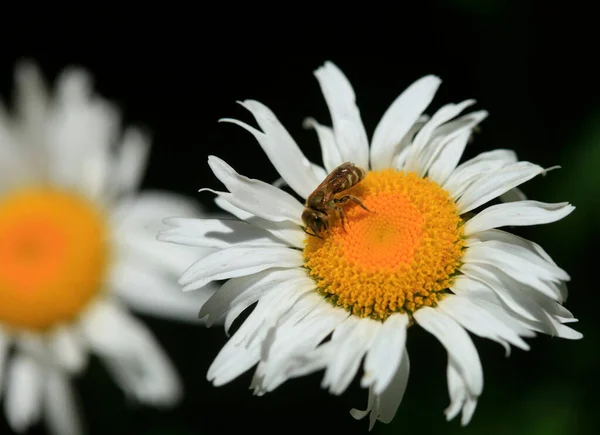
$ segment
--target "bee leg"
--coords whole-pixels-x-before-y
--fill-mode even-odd
[[[315,233],[316,234],[314,234],[310,232],[305,228],[304,227],[304,232],[309,235],[312,236],[322,239],[323,239],[322,237]]]
[[[339,215],[344,231],[346,231],[345,224],[345,216],[341,207],[336,207],[336,209]]]
[[[355,196],[351,195],[347,195],[346,197],[347,197],[355,203],[367,211],[371,212],[364,204],[362,201],[362,200]]]
[[[358,205],[367,211],[371,212],[358,197],[351,195],[346,195],[338,199],[334,199],[333,201],[337,204],[344,204],[349,200],[351,200]]]

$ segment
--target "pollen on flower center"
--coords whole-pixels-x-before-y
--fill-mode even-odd
[[[361,198],[368,211],[355,204],[344,205],[345,226],[331,213],[333,225],[322,239],[308,235],[305,241],[304,257],[305,263],[320,292],[337,305],[345,308],[357,315],[384,319],[394,312],[413,312],[423,306],[432,306],[443,297],[460,263],[464,244],[462,222],[454,203],[446,191],[434,182],[419,177],[413,173],[385,170],[368,173],[364,180],[353,188],[338,195],[351,194]]]
[[[60,322],[72,320],[101,289],[108,260],[108,243],[104,218],[92,204],[73,194],[51,189],[36,189],[20,191],[0,200],[0,324],[11,327],[38,330],[44,330]]]

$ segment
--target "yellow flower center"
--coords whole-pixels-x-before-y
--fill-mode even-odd
[[[0,200],[0,323],[10,327],[34,330],[44,330],[58,323],[74,319],[94,296],[101,290],[108,259],[108,242],[104,218],[93,205],[82,198],[66,192],[47,189],[36,189],[17,192]]]
[[[346,221],[344,227],[334,211],[328,213],[332,218],[332,225],[322,239],[310,235],[306,237],[304,253],[305,266],[316,283],[318,290],[334,303],[361,317],[370,316],[377,319],[384,319],[394,312],[413,312],[423,306],[434,306],[445,294],[460,263],[464,245],[462,223],[455,204],[447,192],[434,182],[419,177],[414,173],[406,173],[393,170],[368,172],[362,183],[336,196],[351,194],[360,198],[369,211],[349,202],[342,207]]]

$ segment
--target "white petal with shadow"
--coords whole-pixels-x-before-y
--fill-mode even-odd
[[[474,209],[501,195],[511,189],[520,185],[545,172],[545,169],[537,165],[527,162],[517,162],[489,172],[479,178],[477,182],[468,186],[456,203],[459,213],[465,213]]]
[[[306,118],[303,123],[303,127],[306,129],[313,128],[317,133],[322,152],[322,159],[327,173],[329,173],[343,162],[341,153],[336,142],[334,133],[331,128],[320,124],[312,118]]]
[[[275,168],[288,185],[301,197],[305,198],[312,192],[319,182],[310,162],[304,155],[296,143],[271,110],[260,102],[252,100],[248,100],[238,103],[251,112],[263,132],[235,119],[221,119],[220,122],[230,122],[242,127],[253,135],[259,143]]]
[[[332,339],[315,349],[315,355],[322,354],[327,363],[321,386],[328,389],[330,393],[338,395],[343,393],[348,387],[354,378],[360,366],[361,361],[372,344],[381,326],[381,322],[372,319],[350,316],[333,331]]]
[[[44,374],[42,368],[34,358],[24,353],[18,352],[11,360],[8,366],[6,388],[4,404],[6,418],[11,428],[16,432],[23,432],[33,425],[39,420],[42,409],[42,394],[44,386]]]
[[[177,276],[170,274],[155,268],[138,258],[127,258],[115,265],[111,270],[109,283],[110,289],[132,309],[137,312],[174,321],[194,323],[198,323],[198,310],[214,293],[217,287],[213,285],[208,285],[198,292],[183,292],[177,281]]]
[[[536,201],[520,201],[494,205],[483,210],[467,222],[464,227],[464,235],[468,236],[475,233],[495,228],[506,226],[527,226],[551,223],[559,220],[570,214],[576,208],[566,202],[550,204]]]
[[[111,182],[113,191],[112,194],[122,196],[132,194],[139,188],[146,170],[150,149],[150,137],[139,129],[130,127],[124,131],[123,135],[120,141],[120,145],[117,149],[117,155],[115,159],[115,166],[112,171]]]
[[[290,286],[307,282],[307,278],[305,270],[300,268],[292,268],[288,269],[269,269],[254,275],[243,292],[237,296],[230,302],[229,309],[225,318],[225,331],[228,335],[231,327],[236,318],[247,308],[259,300],[265,294],[275,288],[282,286]]]
[[[303,242],[306,235],[300,226],[289,221],[275,222],[258,217],[239,208],[232,204],[222,197],[218,197],[214,200],[218,206],[240,219],[250,224],[263,229],[272,234],[279,239],[284,241],[290,246],[303,249],[304,245]]]
[[[3,390],[4,383],[6,382],[5,369],[5,365],[6,363],[10,345],[12,340],[9,335],[0,324],[0,395]]]
[[[255,308],[245,321],[224,346],[210,366],[207,377],[215,386],[222,385],[234,379],[256,364],[260,358],[262,343],[269,333],[283,315],[305,294],[314,290],[314,283],[307,277],[304,282],[298,281],[284,286],[280,285],[272,288],[261,297]]]
[[[372,430],[377,420],[386,423],[390,423],[396,414],[405,393],[409,377],[410,365],[408,354],[405,348],[402,352],[402,359],[398,368],[394,374],[388,387],[379,395],[375,394],[373,387],[369,388],[367,409],[363,411],[356,409],[351,409],[350,414],[356,419],[361,419],[370,413],[369,430]]]
[[[405,137],[418,120],[423,112],[429,105],[433,99],[441,82],[440,77],[429,75],[416,80],[398,96],[385,112],[375,130],[371,144],[371,169],[378,170],[389,168],[398,145]]]
[[[182,392],[179,378],[174,368],[166,355],[149,331],[143,324],[116,304],[109,301],[100,301],[88,310],[82,322],[82,330],[92,350],[99,355],[108,369],[113,375],[117,383],[127,395],[141,402],[157,406],[171,406],[180,400]]]
[[[410,148],[409,154],[406,159],[405,168],[406,171],[414,171],[423,176],[425,168],[423,165],[427,159],[423,157],[428,153],[428,149],[435,145],[433,139],[435,132],[438,128],[458,115],[466,108],[476,103],[475,100],[466,100],[457,104],[450,103],[445,105],[436,111],[429,121],[421,128],[415,136]]]
[[[218,319],[233,308],[235,304],[239,304],[240,298],[247,293],[252,294],[256,292],[257,296],[249,297],[250,301],[246,306],[240,309],[239,313],[252,304],[257,301],[262,293],[256,290],[269,286],[271,282],[284,282],[299,275],[299,269],[268,269],[254,274],[228,279],[214,295],[203,305],[199,313],[199,317],[206,320],[207,326],[210,326]],[[233,321],[238,316],[235,314]],[[226,325],[225,329],[227,333],[228,328]]]
[[[273,328],[262,345],[261,360],[257,368],[252,385],[257,396],[272,391],[289,379],[306,375],[323,369],[326,365],[326,360],[319,356],[315,357],[315,349],[337,326],[348,318],[349,314],[346,310],[331,306],[321,295],[314,293],[309,293],[304,296],[281,318],[277,327]]]
[[[367,353],[364,363],[364,374],[361,380],[361,384],[362,388],[371,387],[376,395],[381,395],[388,386],[399,367],[405,350],[406,336],[409,319],[406,314],[394,313],[384,321]]]
[[[51,334],[49,340],[49,346],[54,356],[64,368],[73,373],[77,373],[83,370],[87,363],[87,350],[83,341],[80,331],[71,325],[67,326],[62,325],[56,328]]]
[[[479,396],[483,388],[483,374],[480,360],[476,349],[467,332],[453,319],[441,311],[428,307],[423,307],[415,311],[414,317],[418,324],[438,339],[448,352],[449,362],[453,364],[460,376],[463,380],[471,396]]]
[[[45,421],[51,433],[58,435],[80,435],[84,433],[83,426],[79,414],[79,403],[70,380],[65,374],[57,370],[50,369],[45,372],[46,382],[45,381],[44,407]]]
[[[188,268],[180,278],[179,283],[184,285],[183,291],[199,289],[213,281],[227,279],[251,274],[271,268],[290,268],[302,266],[303,262],[302,252],[294,249],[278,247],[270,248],[246,247],[233,246],[202,258]]]
[[[172,228],[159,232],[157,238],[161,241],[192,246],[224,249],[229,247],[242,245],[247,246],[265,247],[286,246],[286,244],[268,232],[250,224],[242,221],[230,219],[207,219],[185,218],[170,218],[163,221]]]
[[[453,121],[447,123],[438,128],[434,133],[431,145],[421,157],[420,162],[421,173],[427,174],[428,178],[442,186],[450,176],[457,166],[462,156],[464,150],[473,132],[473,128],[487,117],[488,112],[484,111],[477,111],[461,117]]]
[[[560,319],[555,315],[557,302],[526,286],[521,285],[512,277],[497,268],[488,265],[466,264],[461,269],[466,275],[487,285],[498,297],[506,308],[511,311],[513,316],[530,329],[550,335],[568,339],[582,339],[582,334],[562,324]]]
[[[505,348],[507,357],[510,353],[510,344],[528,351],[529,347],[520,337],[517,332],[472,301],[469,297],[457,295],[448,295],[443,300],[438,303],[438,307],[457,321],[461,325],[472,333],[481,337],[490,339],[499,343]]]
[[[442,187],[450,193],[452,198],[456,199],[474,182],[478,180],[489,172],[517,162],[517,157],[514,151],[503,149],[498,149],[491,151],[482,153],[471,159],[457,166],[450,176],[444,183]]]
[[[454,278],[451,290],[459,297],[463,297],[468,298],[470,302],[489,314],[512,330],[521,337],[533,338],[537,335],[530,327],[530,322],[524,321],[523,317],[518,315],[504,304],[497,294],[488,286],[480,281],[470,278],[465,275],[460,275]],[[529,350],[529,345],[523,342],[520,347],[525,350]]]
[[[367,135],[356,102],[355,94],[349,81],[340,69],[334,63],[327,61],[313,73],[318,81],[330,112],[336,142],[343,161],[353,161],[357,166],[367,169],[369,165],[369,145]],[[317,185],[316,183],[308,194],[308,196]]]
[[[449,393],[451,402],[444,412],[448,422],[454,418],[462,411],[461,425],[466,426],[470,421],[474,413],[477,403],[477,396],[471,393],[464,379],[460,374],[460,369],[454,361],[450,360],[447,366],[447,380]]]
[[[225,186],[231,192],[218,192],[206,188],[199,191],[210,191],[224,198],[229,202],[242,209],[259,217],[277,222],[288,220],[301,225],[301,215],[304,208],[302,204],[291,195],[267,183],[240,175],[224,161],[214,156],[209,156],[208,162],[215,175]]]

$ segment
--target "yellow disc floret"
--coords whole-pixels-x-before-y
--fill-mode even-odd
[[[464,245],[462,222],[454,202],[447,192],[434,182],[419,177],[414,173],[406,173],[393,170],[370,172],[359,185],[341,194],[351,194],[360,198],[369,211],[354,204],[344,206],[345,225],[331,213],[333,225],[322,238],[307,236],[304,251],[305,266],[316,283],[319,291],[337,305],[346,308],[356,315],[384,319],[394,312],[413,312],[423,306],[434,306],[446,292],[453,276],[459,267]]]
[[[74,319],[93,297],[101,290],[108,259],[108,243],[104,218],[92,204],[74,194],[48,189],[22,190],[0,200],[0,325],[33,330],[44,330],[56,324]]]

